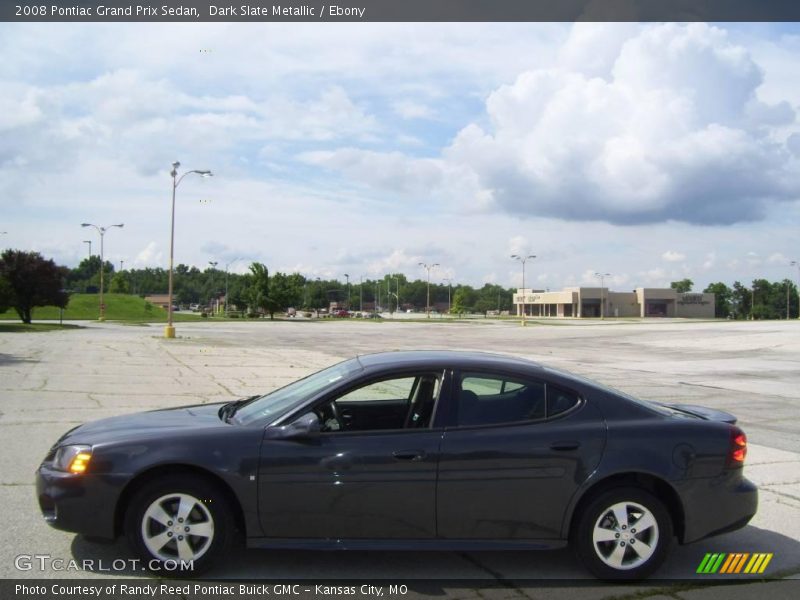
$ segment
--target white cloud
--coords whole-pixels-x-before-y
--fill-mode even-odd
[[[415,119],[431,119],[435,117],[435,112],[427,105],[411,100],[399,100],[392,103],[392,108],[395,113],[402,118],[410,120]]]
[[[773,107],[755,102],[755,92],[762,80],[761,71],[744,49],[729,42],[724,30],[699,24],[685,26],[661,25],[647,27],[622,45],[607,78],[587,76],[584,72],[567,68],[574,61],[564,60],[565,67],[527,71],[518,76],[513,84],[501,86],[490,95],[485,105],[492,127],[470,125],[464,128],[444,155],[476,172],[481,187],[491,191],[498,207],[510,213],[522,215],[547,215],[576,220],[605,220],[618,223],[655,222],[670,219],[695,223],[728,223],[762,218],[766,199],[794,199],[800,191],[800,164],[789,158],[785,148],[764,133],[770,119],[760,118],[760,128],[750,129],[755,113],[769,114]],[[785,103],[781,104],[782,120],[795,116]]]
[[[367,271],[372,275],[380,275],[384,273],[394,273],[403,272],[410,273],[416,271],[420,268],[418,263],[423,261],[421,256],[408,255],[406,249],[395,249],[388,255],[376,260],[374,260],[367,265]]]
[[[527,237],[520,235],[516,235],[508,240],[508,255],[516,255],[526,257],[532,254],[529,241]]]
[[[772,254],[766,259],[767,264],[774,265],[790,265],[791,260],[781,253],[777,252]]]
[[[158,245],[155,241],[150,241],[146,247],[139,252],[133,262],[133,266],[141,268],[156,265],[162,266],[164,261],[163,254]]]
[[[662,259],[668,262],[681,262],[686,259],[686,255],[676,251],[669,250],[662,254]]]
[[[392,191],[410,193],[427,192],[442,185],[444,175],[441,161],[434,159],[421,159],[411,158],[399,152],[380,152],[349,148],[344,148],[332,151],[316,151],[303,153],[299,158],[307,163],[341,171],[347,176],[375,187]]]

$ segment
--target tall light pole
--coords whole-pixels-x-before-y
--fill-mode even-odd
[[[92,252],[91,247],[92,243],[91,240],[85,240],[82,242],[88,244],[89,250],[89,254],[88,258],[91,259],[92,256]]]
[[[797,266],[798,270],[798,319],[800,319],[800,261],[797,261],[793,260],[790,262],[790,266]]]
[[[229,268],[230,266],[241,259],[241,257],[239,257],[225,264],[225,316],[227,316],[229,302],[228,301],[228,288]]]
[[[536,255],[524,255],[512,254],[510,258],[520,261],[522,266],[522,283],[521,296],[522,318],[521,325],[526,327],[526,319],[527,315],[525,303],[525,267],[527,260],[536,258]]]
[[[399,277],[391,277],[391,278],[395,283],[395,287],[396,311],[399,315],[400,310],[399,309],[400,304],[399,289]]]
[[[123,228],[124,224],[114,224],[102,227],[91,223],[82,223],[81,227],[94,227],[98,232],[100,236],[101,247],[100,254],[100,312],[98,320],[103,321],[105,320],[105,306],[103,298],[104,290],[104,235],[107,230],[113,227]]]
[[[600,304],[601,319],[604,319],[605,315],[604,304],[604,278],[612,275],[609,273],[602,273],[596,272],[595,276],[600,278],[601,285]]]
[[[421,262],[418,264],[423,267],[427,272],[427,283],[426,306],[426,314],[428,319],[430,319],[430,270],[440,265],[438,263],[428,264]]]
[[[120,261],[120,272],[122,272],[124,264],[124,260],[122,258]]]
[[[448,284],[448,316],[450,315],[451,311],[451,296],[452,278],[444,278],[446,279],[442,280]]]
[[[175,208],[176,189],[183,179],[188,175],[193,173],[205,177],[213,176],[211,170],[191,170],[178,177],[177,169],[181,166],[179,160],[172,163],[172,170],[170,174],[173,180],[172,193],[171,222],[170,250],[169,263],[168,288],[168,323],[165,329],[165,338],[175,338],[175,329],[173,323],[173,275],[174,253]]]
[[[346,306],[346,310],[350,311],[349,310],[350,306],[350,289],[349,274],[345,273],[344,275],[346,278],[346,287],[347,293]]]
[[[212,270],[215,270],[218,264],[218,261],[208,261],[208,265],[210,266]],[[214,313],[212,310],[212,317]],[[218,308],[218,302],[217,304],[217,310]]]
[[[362,314],[362,318],[363,316],[363,280],[364,276],[360,275],[359,277],[360,281],[359,289],[360,295],[360,301],[359,310]]]

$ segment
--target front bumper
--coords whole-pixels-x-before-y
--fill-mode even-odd
[[[44,518],[47,523],[57,529],[100,538],[112,539],[116,537],[115,524],[115,511],[124,480],[111,475],[86,473],[79,475],[53,470],[46,464],[42,464],[36,472],[36,495]]]
[[[720,477],[700,480],[689,480],[683,490],[680,490],[685,510],[685,519],[681,543],[690,543],[705,538],[736,530],[746,526],[758,509],[758,491],[756,485],[742,476],[741,469],[729,471]]]

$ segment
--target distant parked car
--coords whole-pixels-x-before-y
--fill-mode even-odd
[[[433,549],[466,550],[558,548],[570,543],[589,570],[603,579],[638,579],[652,574],[663,562],[675,537],[684,544],[744,527],[757,511],[757,488],[742,475],[748,441],[731,414],[708,408],[642,401],[576,376],[513,357],[471,352],[410,351],[366,355],[339,363],[270,393],[223,404],[202,404],[114,417],[74,427],[55,442],[36,473],[36,493],[45,520],[56,528],[110,539],[124,533],[147,567],[162,572],[161,562],[191,560],[197,575],[228,554],[238,532],[250,547],[291,549]]]
[[[333,312],[332,315],[335,317],[343,318],[350,317],[350,312],[347,310],[341,309]]]

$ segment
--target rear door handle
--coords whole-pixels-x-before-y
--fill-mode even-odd
[[[393,452],[393,457],[398,460],[409,461],[419,461],[423,459],[426,455],[424,451],[420,450],[405,450],[403,451],[397,451]]]
[[[558,442],[553,442],[550,446],[551,449],[557,451],[568,451],[577,449],[580,445],[580,443],[576,441],[556,441]]]

